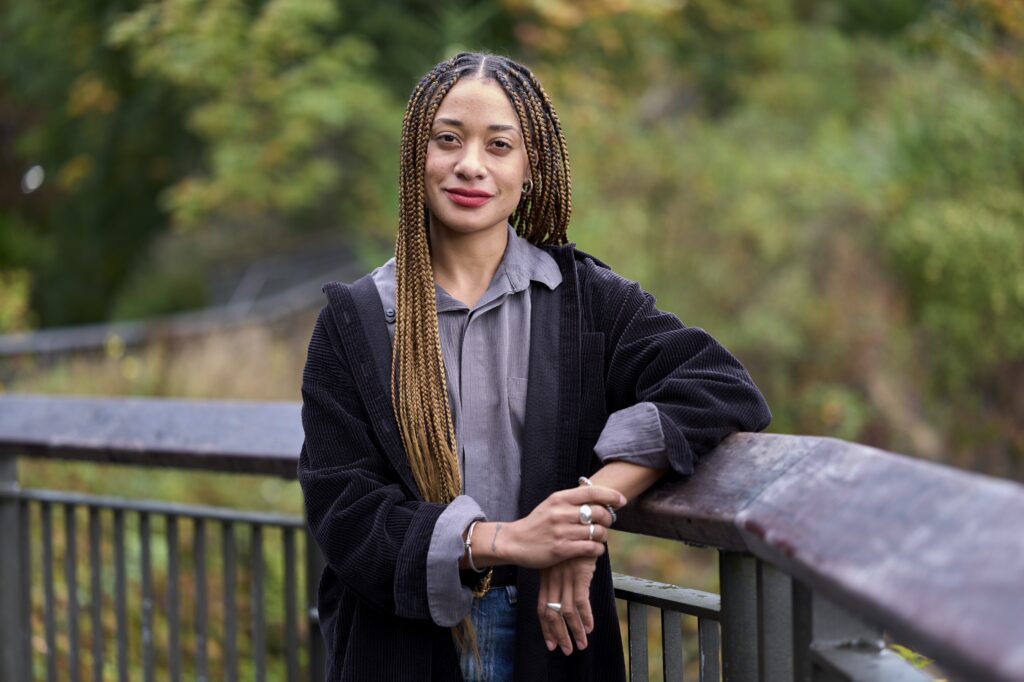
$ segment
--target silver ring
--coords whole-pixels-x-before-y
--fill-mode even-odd
[[[554,602],[546,603],[546,608],[550,609],[555,612],[561,614],[562,608],[561,603]]]
[[[592,523],[593,520],[591,507],[587,504],[582,504],[579,508],[579,517],[580,523],[585,525]]]
[[[594,532],[595,528],[593,523],[589,523],[591,524],[588,524],[588,534],[589,540],[593,541],[594,537]]]

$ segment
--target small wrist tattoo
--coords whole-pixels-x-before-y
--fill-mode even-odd
[[[491,551],[496,554],[496,541],[499,533],[503,526],[503,523],[500,522],[496,524],[494,533],[490,546]]]

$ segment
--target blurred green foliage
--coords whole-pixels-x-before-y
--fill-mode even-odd
[[[0,326],[11,328],[141,315],[202,304],[205,270],[213,261],[196,235],[215,234],[240,248],[274,250],[292,234],[344,230],[373,266],[392,241],[401,109],[416,77],[441,57],[463,48],[511,52],[537,70],[564,118],[575,173],[573,239],[658,295],[663,307],[719,336],[749,367],[774,407],[776,430],[833,435],[1019,477],[1024,450],[1024,165],[1024,8],[1012,0],[902,0],[895,2],[780,0],[597,0],[383,1],[367,6],[348,0],[179,0],[77,4],[11,0],[0,16],[0,115],[16,132],[10,156],[0,159],[0,176],[16,184],[27,167],[39,163],[48,180],[33,194],[0,194]],[[179,247],[155,249],[156,238]]]

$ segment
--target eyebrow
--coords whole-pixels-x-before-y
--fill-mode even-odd
[[[490,124],[487,129],[494,131],[498,131],[517,130],[517,126],[506,124]],[[442,117],[444,118],[437,118],[435,122],[451,125],[457,127],[464,127],[463,122],[457,119]]]

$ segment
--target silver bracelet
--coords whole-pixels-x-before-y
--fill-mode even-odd
[[[484,573],[485,571],[478,568],[474,565],[471,545],[472,541],[472,536],[475,526],[480,520],[474,520],[469,526],[466,539],[464,544],[469,566],[475,573]]]
[[[589,487],[593,487],[593,483],[585,476],[580,476],[577,482],[581,485],[585,485]],[[617,516],[616,512],[611,505],[604,505],[609,512],[612,518],[612,525],[617,521]]]

